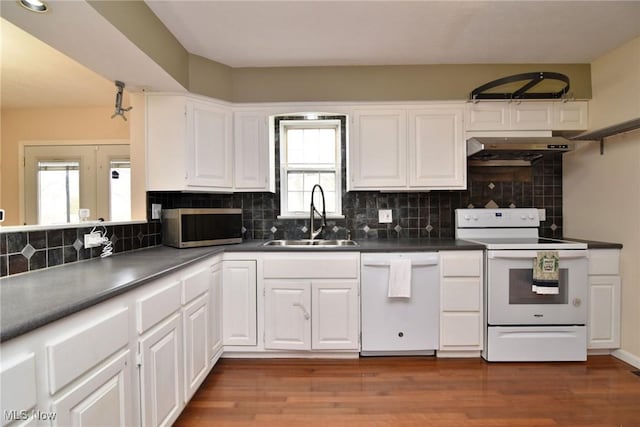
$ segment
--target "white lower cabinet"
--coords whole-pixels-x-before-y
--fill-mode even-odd
[[[602,249],[600,250],[589,250],[589,306],[587,328],[588,333],[587,342],[588,349],[616,349],[620,347],[620,303],[621,281],[619,273],[619,263],[620,251],[616,249]]]
[[[28,422],[32,417],[33,412],[36,410],[37,400],[37,390],[35,356],[34,352],[29,352],[14,358],[2,359],[2,368],[0,371],[0,395],[2,398],[0,402],[0,414],[2,414],[2,426],[21,421]]]
[[[198,298],[185,307],[183,312],[184,328],[185,393],[184,401],[188,402],[202,382],[208,373],[209,363],[208,327],[209,321],[209,295],[207,291]]]
[[[210,362],[212,367],[221,355],[223,348],[222,331],[222,264],[220,260],[216,258],[211,268],[211,277],[209,294],[210,296],[210,306],[209,310],[210,318],[209,330]]]
[[[264,297],[265,311],[265,348],[270,349],[297,350],[311,350],[311,284],[307,281],[283,280],[265,280],[265,293]]]
[[[183,390],[183,381],[182,324],[180,314],[176,312],[168,319],[147,333],[140,339],[139,348],[140,355],[141,413],[142,426],[169,426],[176,420],[182,408]]]
[[[264,255],[262,272],[264,289],[264,348],[268,350],[343,351],[359,351],[360,313],[359,284],[359,253],[333,253],[313,254],[288,253]]]
[[[223,316],[223,345],[232,345],[253,346],[257,345],[256,272],[256,260],[223,260],[222,265],[222,294]]]
[[[92,374],[82,380],[70,390],[54,401],[51,407],[51,411],[55,416],[52,421],[53,426],[129,426],[133,424],[131,417],[130,404],[131,397],[130,373],[131,365],[129,361],[131,353],[127,349],[117,357],[100,368],[96,369]]]
[[[318,281],[276,280],[265,280],[265,348],[284,350],[359,350],[359,302],[357,281]]]
[[[312,310],[312,350],[359,350],[359,296],[358,291],[359,287],[357,281],[313,281],[312,286],[311,304]]]
[[[441,289],[440,314],[440,342],[438,356],[466,354],[474,355],[483,348],[484,324],[482,312],[483,288],[483,251],[478,251],[440,251],[441,269],[440,283]]]

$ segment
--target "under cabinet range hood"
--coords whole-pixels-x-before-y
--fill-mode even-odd
[[[574,149],[574,143],[561,136],[549,136],[539,137],[529,136],[525,137],[521,136],[482,137],[478,136],[467,139],[467,146],[468,166],[530,166],[545,155],[551,152],[566,152]]]

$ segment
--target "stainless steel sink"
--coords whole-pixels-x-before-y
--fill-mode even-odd
[[[264,243],[263,246],[295,247],[333,247],[354,246],[358,246],[358,243],[352,240],[324,240],[320,239],[316,240],[302,239],[297,240],[271,240]]]

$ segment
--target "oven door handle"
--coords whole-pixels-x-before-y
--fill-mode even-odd
[[[492,251],[487,251],[487,259],[533,259],[537,257],[537,251],[533,250],[496,250]],[[559,250],[558,253],[561,261],[562,260],[587,258],[587,250]]]

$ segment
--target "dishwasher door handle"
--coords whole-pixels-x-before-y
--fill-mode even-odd
[[[411,265],[412,267],[433,266],[438,266],[438,260],[437,260],[416,261],[412,261]],[[377,267],[382,266],[390,267],[390,261],[365,261],[362,265],[366,267],[373,266]]]

